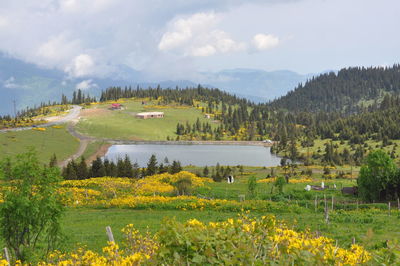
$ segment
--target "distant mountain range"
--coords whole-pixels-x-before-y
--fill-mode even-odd
[[[240,69],[224,70],[216,73],[210,72],[206,72],[200,73],[201,79],[192,81],[186,80],[174,80],[155,82],[146,82],[143,74],[126,66],[120,66],[117,72],[110,78],[87,77],[81,78],[70,78],[62,71],[54,69],[45,69],[33,64],[27,63],[23,61],[0,54],[0,115],[9,114],[13,114],[14,101],[15,99],[17,109],[22,109],[28,106],[32,106],[44,101],[59,101],[62,94],[70,96],[74,90],[79,88],[92,95],[98,95],[100,91],[110,86],[127,86],[127,85],[144,87],[160,85],[162,88],[187,87],[192,87],[202,83],[204,86],[218,88],[241,97],[245,97],[253,101],[260,102],[271,100],[286,94],[289,91],[293,89],[300,83],[304,83],[312,75],[301,75],[294,72],[285,70],[269,72],[255,69]]]
[[[237,95],[251,99],[258,102],[272,100],[281,96],[285,95],[288,91],[292,90],[297,86],[313,76],[312,74],[308,75],[302,75],[292,71],[284,70],[268,72],[263,70],[253,69],[233,69],[229,70],[225,70],[215,73],[203,73],[206,81],[216,87]]]

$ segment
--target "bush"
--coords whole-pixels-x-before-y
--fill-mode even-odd
[[[284,177],[281,176],[277,178],[274,184],[274,186],[278,188],[278,192],[281,193],[283,193],[283,188],[286,183],[286,181]]]
[[[178,196],[179,195],[190,195],[192,191],[192,179],[189,177],[181,177],[183,178],[179,178],[173,185],[175,188]]]
[[[60,219],[64,209],[59,195],[57,192],[61,179],[59,169],[54,167],[47,167],[39,163],[35,152],[31,151],[25,154],[17,155],[15,161],[8,159],[0,164],[0,176],[10,181],[11,188],[4,192],[4,202],[0,206],[0,226],[1,234],[7,247],[11,250],[13,257],[18,260],[24,261],[28,261],[54,248],[59,239],[60,233]]]

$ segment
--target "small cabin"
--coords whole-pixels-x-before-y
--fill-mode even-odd
[[[113,110],[120,110],[122,108],[122,104],[117,103],[113,103],[112,105],[111,103],[110,109]]]
[[[143,112],[141,113],[137,113],[136,116],[138,118],[144,119],[155,118],[163,118],[164,116],[164,112]]]

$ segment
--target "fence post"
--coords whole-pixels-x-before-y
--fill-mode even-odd
[[[388,213],[390,217],[391,215],[391,203],[389,200],[388,205]]]
[[[318,196],[315,196],[314,207],[315,205],[315,212],[317,212],[317,200]]]
[[[9,266],[10,264],[11,266],[10,262],[10,258],[9,253],[7,247],[6,247],[3,249],[5,258]]]
[[[110,242],[114,242],[115,243],[114,237],[110,226],[107,226],[106,228],[106,232],[109,240]]]
[[[352,244],[354,245],[356,242],[355,237],[352,237]]]
[[[244,194],[240,194],[239,197],[239,201],[241,202],[245,201],[245,195]]]
[[[332,194],[331,208],[332,212],[334,209],[334,197]]]
[[[325,193],[324,195],[324,210],[325,222],[328,223],[329,223],[329,211],[327,201]]]

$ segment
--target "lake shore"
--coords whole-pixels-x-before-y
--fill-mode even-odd
[[[267,143],[260,141],[141,141],[121,140],[107,140],[110,144],[115,145],[127,145],[138,144],[161,145],[233,145],[254,146],[259,146],[270,147],[274,144],[272,143]]]
[[[199,166],[214,165],[218,164],[234,166],[238,165],[255,166],[274,166],[279,165],[281,159],[270,153],[270,147],[261,142],[249,142],[207,141],[186,142],[182,141],[157,142],[153,141],[146,142],[142,141],[136,141],[134,142],[120,142],[116,143],[109,148],[105,155],[110,160],[114,161],[127,155],[131,158],[132,162],[137,162],[141,167],[145,167],[151,155],[156,155],[158,161],[162,161],[166,157],[171,160],[175,160],[180,161],[182,165],[195,165]]]

